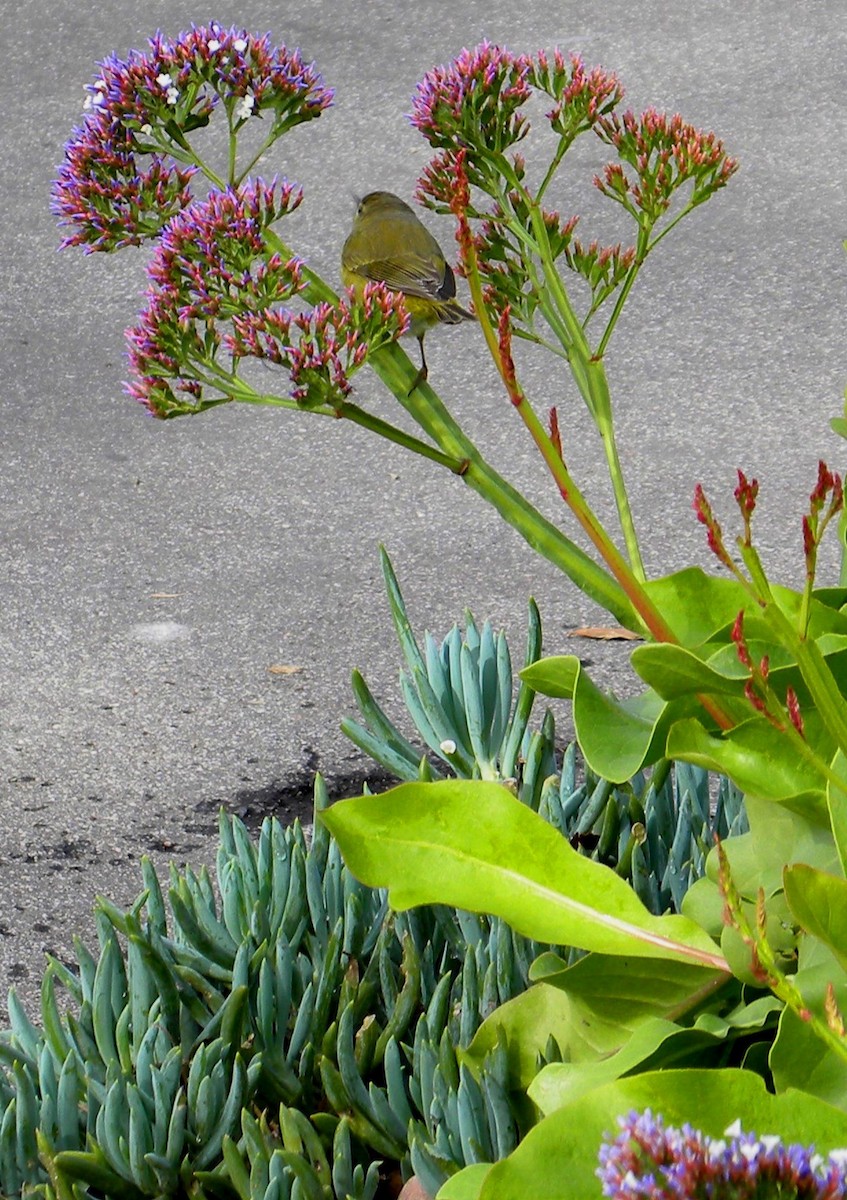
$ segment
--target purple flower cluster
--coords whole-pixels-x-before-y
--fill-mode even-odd
[[[718,189],[726,185],[739,166],[737,161],[726,155],[722,142],[712,133],[705,133],[684,122],[679,114],[669,117],[649,108],[639,117],[628,111],[621,117],[614,113],[599,118],[595,128],[600,138],[615,147],[621,162],[609,165],[594,181],[600,191],[616,200],[633,213],[639,209],[653,223],[670,208],[673,193],[686,182],[693,181],[693,189],[690,199],[692,205],[700,204]],[[638,182],[632,181],[620,163],[625,163],[635,171]]]
[[[613,1141],[603,1142],[597,1174],[603,1185],[603,1196],[616,1200],[802,1200],[842,1200],[847,1193],[847,1150],[832,1151],[827,1158],[802,1145],[784,1145],[780,1138],[743,1133],[739,1121],[728,1128],[723,1139],[714,1139],[686,1124],[679,1128],[665,1126],[661,1116],[654,1117],[649,1109],[642,1113],[633,1112],[619,1121],[623,1132]]]
[[[186,150],[185,135],[206,124],[215,108],[223,104],[234,127],[265,110],[273,115],[271,138],[319,115],[332,101],[332,91],[325,88],[314,66],[305,64],[297,50],[271,46],[270,35],[259,37],[214,23],[168,39],[157,32],[145,52],[131,51],[125,61],[113,55],[101,64],[98,75],[87,88],[85,119],[69,140],[53,191],[53,210],[62,224],[72,229],[61,245],[82,245],[87,251],[115,249],[157,235],[172,216],[192,201],[188,185],[194,170]],[[149,169],[141,169],[138,160],[151,156]]]
[[[153,153],[146,169],[141,169],[137,162],[132,133],[125,129],[106,132],[104,117],[91,115],[67,144],[65,157],[53,189],[52,211],[58,216],[60,225],[71,227],[74,231],[62,239],[60,249],[80,244],[87,253],[99,250],[114,250],[158,235],[168,220],[191,202],[190,180],[196,168],[183,168]]]
[[[197,201],[170,220],[147,270],[150,283],[145,307],[136,326],[127,331],[130,363],[134,378],[126,390],[160,418],[195,411],[222,399],[202,400],[203,389],[195,370],[214,383],[218,352],[224,341],[218,325],[244,312],[263,310],[273,302],[293,298],[301,289],[301,262],[268,252],[264,234],[269,225],[298,206],[303,194],[294,184],[278,180],[249,182],[239,190],[212,191],[205,200]]]

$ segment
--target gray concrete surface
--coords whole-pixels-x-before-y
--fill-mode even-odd
[[[138,311],[145,255],[57,255],[58,234],[48,208],[50,183],[97,59],[139,44],[159,26],[169,33],[216,17],[300,46],[337,90],[336,108],[276,146],[266,167],[302,181],[308,200],[297,216],[297,248],[332,281],[351,216],[351,194],[381,187],[410,196],[428,147],[403,118],[423,72],[486,36],[521,51],[557,45],[619,72],[633,108],[657,105],[717,131],[743,166],[730,187],[682,226],[650,263],[624,317],[609,358],[624,464],[651,573],[706,559],[689,503],[697,479],[726,503],[738,464],[763,479],[760,539],[777,577],[799,578],[798,516],[821,453],[837,466],[844,458],[827,420],[840,411],[847,370],[844,347],[847,123],[843,5],[836,0],[789,4],[776,0],[607,0],[514,4],[498,0],[345,3],[207,5],[122,0],[106,6],[37,0],[24,7],[4,3],[8,43],[2,77],[2,450],[0,454],[0,994],[12,982],[32,1001],[46,950],[64,953],[74,932],[87,933],[97,892],[128,902],[139,888],[138,856],[199,863],[212,857],[218,804],[255,815],[277,804],[286,816],[317,765],[340,793],[366,765],[337,730],[350,707],[349,671],[360,665],[386,702],[396,705],[397,656],[379,580],[378,540],[391,551],[416,623],[443,633],[466,605],[523,639],[527,594],[541,603],[549,651],[562,649],[567,628],[602,616],[454,479],[344,425],[283,412],[230,409],[163,425],[122,396],[124,330]],[[430,377],[495,462],[552,514],[557,504],[501,391],[477,331],[467,325],[430,338]],[[538,402],[560,404],[568,461],[606,514],[599,448],[570,386],[543,361],[531,362],[526,381]],[[625,649],[590,645],[584,651],[607,681],[626,689]],[[602,208],[590,188],[561,187],[562,210]],[[599,143],[582,154],[587,177],[606,160]],[[385,405],[374,386],[363,385],[362,399]],[[300,666],[299,674],[272,674],[273,664]],[[450,246],[449,221],[430,226]]]

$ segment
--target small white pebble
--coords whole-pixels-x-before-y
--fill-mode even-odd
[[[131,627],[130,634],[137,641],[159,644],[189,638],[191,631],[188,626],[170,621],[137,624]]]

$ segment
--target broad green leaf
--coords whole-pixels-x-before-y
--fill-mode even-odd
[[[781,1018],[777,1035],[770,1053],[769,1062],[777,1089],[799,1088],[847,1111],[847,1057],[837,1051],[817,1033],[811,1023],[786,1007]],[[828,948],[813,939],[807,939],[801,948],[800,968],[794,978],[794,982],[808,1008],[822,1018],[827,986],[832,984],[839,1009],[843,1013],[847,1011],[847,975]]]
[[[721,970],[724,964],[711,939],[696,924],[680,916],[654,917],[639,900],[632,888],[611,869],[581,856],[562,835],[498,783],[448,780],[428,784],[408,782],[382,795],[340,801],[320,816],[338,841],[349,868],[368,886],[389,888],[389,901],[397,910],[432,902],[499,915],[520,933],[540,941],[627,956],[679,959]]]
[[[682,645],[691,648],[705,643],[718,632],[734,622],[739,611],[755,610],[756,604],[746,589],[736,580],[711,576],[698,567],[691,567],[660,579],[647,582],[644,586],[650,597],[661,611]]]
[[[802,928],[825,943],[831,950],[843,968],[847,971],[847,879],[829,874],[801,862],[786,868],[784,875],[785,895],[793,916]]]
[[[485,1180],[491,1168],[491,1163],[475,1163],[466,1167],[450,1178],[438,1191],[436,1200],[477,1200]]]
[[[734,1040],[762,1028],[782,1007],[774,997],[762,997],[748,1005],[742,1005],[724,1017],[708,1011],[700,1014],[693,1026],[685,1027],[664,1018],[652,1018],[639,1025],[616,1053],[602,1059],[578,1063],[566,1061],[549,1065],[536,1075],[529,1086],[529,1096],[543,1113],[547,1114],[604,1084],[638,1070],[642,1072],[658,1069],[705,1067],[716,1069]]]
[[[749,672],[739,673],[733,678],[719,672],[691,651],[679,646],[668,644],[657,644],[637,647],[632,651],[631,660],[633,668],[644,681],[663,699],[668,700],[700,693],[739,696],[743,695],[744,684]]]
[[[828,821],[825,798],[826,776],[809,760],[800,756],[791,742],[762,717],[756,717],[737,726],[721,736],[712,736],[697,719],[686,719],[675,723],[668,736],[666,753],[669,758],[678,758],[729,776],[743,792],[778,803],[784,804],[818,822]]]
[[[803,862],[825,871],[837,871],[838,860],[829,827],[815,824],[789,809],[749,794],[745,800],[750,832],[724,841],[723,847],[728,859],[734,884],[743,897],[754,900],[761,887],[767,899],[782,890],[784,868],[790,863]],[[718,877],[718,863],[716,851],[712,850],[707,858],[706,871],[709,879],[716,884]],[[683,901],[683,911],[696,920],[696,914],[687,910],[686,897]]]
[[[683,897],[681,911],[700,926],[716,940],[720,939],[723,923],[724,902],[717,884],[710,878],[703,876],[692,884]]]
[[[699,710],[697,699],[688,696],[668,705],[651,690],[622,702],[601,690],[591,679],[574,655],[542,660],[521,671],[521,678],[542,694],[572,698],[573,718],[577,739],[586,761],[597,774],[615,783],[625,783],[643,767],[663,756],[666,733],[672,722]]]
[[[690,649],[704,644],[721,631],[731,628],[740,610],[745,612],[745,626],[760,629],[758,604],[743,585],[736,580],[707,575],[701,568],[691,567],[663,578],[647,582],[644,587],[674,631],[680,644]],[[847,615],[827,604],[814,600],[810,634],[815,637],[824,632],[847,632]],[[794,589],[773,585],[772,593],[781,610],[795,621],[801,605],[801,594]]]
[[[843,437],[847,438],[847,419],[835,417],[830,420],[830,426],[832,430]]]
[[[601,690],[584,670],[579,670],[575,682],[573,700],[573,719],[577,740],[586,761],[597,774],[615,783],[624,783],[645,766],[663,756],[666,730],[673,719],[684,716],[690,709],[690,704],[683,709],[678,702],[673,710],[651,691],[622,702]]]
[[[727,982],[727,974],[668,960],[636,959],[593,954],[568,967],[554,954],[545,954],[533,965],[533,978],[543,980],[498,1008],[482,1024],[466,1053],[478,1063],[502,1040],[509,1051],[512,1086],[526,1088],[536,1073],[538,1058],[545,1052],[550,1036],[554,1037],[565,1061],[577,1063],[590,1062],[619,1050],[641,1024],[658,1016],[682,1016],[713,997]]]
[[[669,644],[655,644],[636,647],[631,656],[632,666],[639,676],[666,701],[699,694],[710,694],[734,698],[734,704],[722,703],[739,722],[749,718],[752,710],[743,694],[750,671],[739,662],[736,646],[730,643],[713,650],[711,644],[696,651]],[[790,652],[774,642],[773,637],[755,638],[744,628],[749,654],[757,662],[767,656],[769,663],[769,684],[777,696],[784,696],[791,685],[799,699],[801,710],[806,717],[812,703],[808,689],[796,660]],[[847,633],[823,633],[816,641],[817,648],[826,659],[827,665],[841,691],[847,691]],[[818,606],[826,614],[831,610]]]
[[[545,657],[523,668],[520,672],[520,678],[540,694],[559,698],[572,698],[576,680],[581,668],[579,657],[571,655]]]
[[[601,1187],[596,1175],[599,1147],[604,1135],[615,1137],[618,1131],[617,1117],[648,1108],[664,1117],[666,1123],[679,1126],[687,1122],[713,1137],[721,1137],[734,1119],[740,1117],[744,1131],[780,1136],[785,1142],[812,1143],[821,1154],[847,1146],[847,1114],[817,1098],[794,1090],[776,1097],[767,1092],[763,1080],[753,1072],[741,1070],[669,1070],[632,1076],[606,1085],[555,1111],[533,1128],[515,1151],[489,1171],[478,1200],[525,1200],[536,1197],[552,1200],[601,1200]]]
[[[840,586],[830,587],[816,588],[813,593],[813,598],[825,606],[836,609],[841,609],[847,606],[847,588]]]

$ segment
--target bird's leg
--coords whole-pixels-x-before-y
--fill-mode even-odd
[[[411,395],[419,385],[427,380],[428,376],[428,370],[425,358],[424,349],[424,336],[422,333],[418,338],[421,353],[422,365],[406,395]]]

